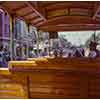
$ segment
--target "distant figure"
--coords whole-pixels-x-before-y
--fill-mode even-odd
[[[4,58],[3,54],[4,54],[3,50],[3,46],[1,44],[0,49],[0,67],[4,67]]]
[[[10,57],[10,53],[7,48],[7,47],[3,49],[4,53],[4,58],[5,62],[7,62],[11,60]]]
[[[16,50],[16,58],[14,59],[18,60],[22,60],[21,47],[17,47]]]
[[[2,45],[0,47],[0,67],[8,67],[7,64],[8,66],[7,60],[5,56],[5,52]]]
[[[29,57],[32,58],[37,58],[37,56],[33,50],[31,51],[30,52]]]
[[[89,48],[84,48],[84,56],[87,57],[89,56],[90,50]]]
[[[82,48],[77,48],[75,53],[75,57],[84,57],[84,49]]]
[[[93,58],[98,57],[100,56],[100,54],[99,50],[96,49],[97,45],[97,43],[93,41],[91,41],[89,46],[90,50],[89,57]]]
[[[58,52],[55,48],[54,53],[54,57],[58,57]]]
[[[61,48],[59,48],[59,57],[63,57],[63,49]]]

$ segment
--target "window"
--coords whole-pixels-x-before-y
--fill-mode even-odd
[[[88,57],[86,56],[91,57],[95,57],[100,56],[100,45],[99,47],[100,43],[99,45],[100,41],[100,31],[68,31],[66,32],[58,32],[58,38],[56,39],[52,39],[52,51],[53,51],[57,50],[58,54],[59,57],[60,53],[61,51],[63,56],[64,57]],[[88,55],[86,55],[85,51],[86,53],[88,50]]]

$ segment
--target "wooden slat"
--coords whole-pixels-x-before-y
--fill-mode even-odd
[[[12,70],[10,75],[0,75],[0,98],[8,98],[14,98],[12,97],[19,98],[62,98],[100,98],[100,71],[99,73],[100,67],[100,60],[99,58],[93,59],[74,58],[70,59],[56,58],[41,58],[37,59],[31,59],[31,61],[11,61],[10,63],[12,67],[12,69],[14,68],[16,69]],[[19,72],[20,70],[16,70],[20,68],[21,68],[21,70],[20,75]],[[25,68],[28,68],[25,73],[24,70]],[[59,65],[62,63],[62,66]],[[13,73],[13,71],[15,72],[17,73]]]
[[[6,75],[8,74],[5,75],[3,72],[1,76],[0,74],[0,98],[10,98],[8,99],[15,98],[24,98],[22,99],[27,98],[28,98],[27,89],[27,81],[25,77],[23,76],[22,75],[19,79],[19,76],[10,74]]]

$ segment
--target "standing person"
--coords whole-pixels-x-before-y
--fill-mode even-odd
[[[12,60],[10,58],[10,53],[7,47],[6,46],[3,50],[4,54],[3,53],[5,65],[6,67],[8,65],[8,61]]]
[[[16,50],[17,51],[16,54],[17,52],[16,56],[16,60],[22,60],[21,47],[17,47]]]
[[[4,63],[3,50],[3,46],[1,44],[0,49],[0,67],[4,67]]]

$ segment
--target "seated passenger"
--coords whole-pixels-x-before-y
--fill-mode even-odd
[[[90,50],[89,57],[93,58],[98,57],[100,56],[100,52],[96,49],[97,43],[93,41],[91,41],[89,46]]]
[[[58,52],[56,48],[53,53],[54,55],[54,57],[58,57]]]
[[[84,57],[84,49],[82,48],[77,48],[75,47],[74,49],[71,57]]]
[[[47,50],[48,49],[44,48],[44,51],[41,52],[41,55],[44,57],[48,55]]]
[[[84,57],[84,49],[80,48],[77,48],[76,51],[76,57]]]

